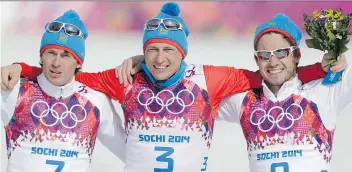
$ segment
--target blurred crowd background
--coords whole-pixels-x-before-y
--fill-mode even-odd
[[[316,2],[318,1],[304,2],[300,1],[294,2],[260,1],[256,2],[252,1],[250,2],[179,2],[181,9],[181,16],[185,19],[191,30],[191,36],[202,34],[206,34],[211,36],[240,37],[252,37],[257,25],[271,18],[276,14],[281,12],[287,14],[293,20],[302,27],[303,23],[303,13],[312,14],[313,10],[318,10],[322,8],[341,8],[345,12],[352,13],[352,2],[342,1],[326,1]],[[22,1],[14,4],[11,9],[3,9],[13,13],[17,13],[16,18],[12,18],[11,15],[5,17],[7,21],[12,21],[4,28],[19,33],[42,33],[45,23],[54,19],[58,16],[62,14],[64,10],[73,9],[77,10],[81,17],[87,25],[89,31],[94,32],[115,33],[122,34],[132,32],[142,32],[142,27],[145,21],[156,15],[164,2],[101,2],[97,1],[87,2],[82,1],[72,2],[67,1],[45,2]]]

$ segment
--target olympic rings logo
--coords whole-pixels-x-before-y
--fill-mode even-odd
[[[294,122],[302,118],[303,114],[303,109],[300,105],[293,103],[295,104],[291,104],[285,111],[282,107],[276,106],[272,107],[266,114],[266,111],[264,109],[260,108],[256,109],[251,113],[250,120],[251,124],[252,124],[259,127],[257,128],[263,132],[267,132],[273,129],[275,125],[280,129],[282,130],[286,130],[291,128],[294,124]],[[295,106],[299,108],[300,110],[300,114],[298,117],[294,118],[294,116],[290,113],[287,111],[294,106]],[[259,118],[257,122],[254,122],[253,120],[253,116],[256,111],[260,111],[264,113],[264,115]],[[271,115],[271,111],[275,109],[277,109],[281,110],[281,113],[278,115],[276,119]],[[262,126],[266,120],[266,119],[270,122],[270,126],[268,129],[264,129]],[[286,126],[286,127],[281,125],[280,122],[283,121],[286,123],[286,121],[290,121],[290,125]],[[284,120],[284,117],[288,118]]]
[[[182,113],[185,109],[185,108],[190,106],[194,103],[195,99],[194,95],[191,91],[187,90],[182,90],[178,92],[176,97],[172,91],[166,89],[161,91],[155,95],[153,91],[149,89],[145,88],[139,92],[138,97],[137,95],[137,100],[140,105],[144,106],[149,113],[159,113],[165,108],[168,112],[172,114],[177,114],[175,115]],[[180,99],[180,94],[182,93],[184,92],[188,93],[191,97],[191,102],[187,104],[185,102],[181,97]],[[178,111],[176,111],[170,110],[170,105],[174,104],[176,102],[181,107],[183,107]],[[150,97],[144,102],[142,102],[141,97],[142,93],[147,93],[149,92],[151,93],[151,97]],[[151,110],[149,106],[153,103],[154,102],[155,102],[160,106],[162,106],[157,110],[155,111]],[[172,96],[164,102],[164,100],[159,96],[163,93],[166,93],[170,95]]]
[[[56,125],[60,120],[61,125],[68,129],[71,129],[77,126],[77,124],[84,121],[87,117],[87,113],[85,109],[81,105],[77,104],[73,106],[69,109],[68,108],[65,103],[58,102],[54,104],[53,104],[50,108],[48,103],[44,101],[38,101],[34,103],[33,103],[31,107],[31,112],[34,117],[38,118],[43,125],[50,127]],[[83,119],[78,119],[77,115],[73,112],[74,107],[75,108],[79,108],[83,110],[84,115]],[[40,113],[41,114],[35,114],[34,109],[35,105],[43,105],[47,108]],[[50,114],[55,120],[56,121],[50,124],[49,124],[44,121],[44,118],[48,116]],[[74,121],[74,123],[72,126],[66,125],[63,121],[63,120],[68,118],[69,115],[70,120],[68,121]],[[65,111],[60,114],[55,110],[55,107],[60,107],[60,106],[64,108]]]

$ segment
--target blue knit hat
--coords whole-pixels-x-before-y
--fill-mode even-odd
[[[176,20],[182,24],[183,30],[166,30],[162,23],[156,30],[144,30],[143,43],[143,50],[145,51],[146,48],[149,44],[154,43],[165,43],[170,44],[178,48],[178,49],[182,54],[184,59],[188,52],[188,47],[187,38],[190,32],[189,29],[182,18],[180,16],[179,18],[180,10],[179,6],[177,3],[169,2],[162,6],[160,13],[155,17],[153,18],[164,19],[171,18]]]
[[[45,49],[50,48],[56,48],[68,51],[69,52],[74,56],[79,63],[80,64],[82,64],[84,60],[85,56],[85,40],[88,36],[88,33],[84,24],[80,19],[79,15],[73,10],[70,10],[66,12],[61,16],[55,20],[53,21],[57,21],[63,23],[71,24],[76,26],[80,29],[82,33],[84,38],[83,38],[79,36],[73,36],[67,35],[63,29],[58,32],[50,32],[46,30],[46,28],[49,23],[45,25],[45,32],[42,37],[40,49],[40,57],[44,53]]]
[[[279,13],[272,19],[257,27],[256,32],[255,30],[254,44],[256,44],[260,38],[262,36],[266,33],[274,31],[282,34],[288,38],[295,46],[299,46],[300,42],[302,38],[302,32],[298,26],[291,20],[290,21],[289,17],[282,13]]]

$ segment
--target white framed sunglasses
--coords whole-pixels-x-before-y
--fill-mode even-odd
[[[254,54],[260,61],[268,61],[270,60],[272,56],[274,56],[279,59],[282,59],[289,56],[294,50],[299,49],[299,47],[295,46],[289,46],[291,47],[282,48],[270,51],[262,50],[255,51]]]
[[[64,29],[65,33],[70,36],[78,36],[83,38],[84,39],[85,39],[83,34],[81,30],[76,26],[71,24],[59,22],[58,21],[54,21],[52,22],[51,22],[47,25],[46,30],[49,32],[58,32],[62,30],[60,29]]]
[[[185,32],[183,27],[181,23],[180,22],[176,20],[171,18],[161,19],[157,18],[153,18],[153,19],[147,21],[144,25],[144,30],[155,30],[159,28],[162,23],[164,27],[164,28],[168,30],[183,30],[181,31]]]

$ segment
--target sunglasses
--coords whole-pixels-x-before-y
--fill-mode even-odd
[[[162,23],[166,29],[169,30],[180,30],[184,31],[184,30],[181,23],[178,21],[174,19],[169,18],[165,19],[159,19],[155,18],[150,20],[145,23],[145,30],[155,30],[159,28]]]
[[[52,32],[58,32],[62,29],[64,28],[64,30],[67,35],[74,36],[78,36],[83,38],[84,39],[83,33],[81,31],[77,26],[71,24],[63,23],[55,21],[49,23],[46,29],[47,31]]]
[[[290,46],[292,47],[283,48],[270,51],[260,50],[259,51],[255,51],[254,55],[260,60],[263,61],[269,61],[273,55],[277,58],[280,59],[282,59],[290,55],[294,50],[299,49],[297,46]]]

